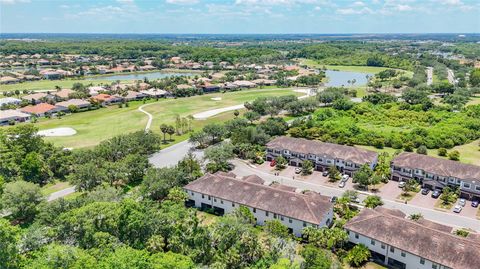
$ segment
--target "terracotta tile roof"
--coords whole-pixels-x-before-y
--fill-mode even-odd
[[[290,151],[306,154],[313,154],[320,155],[325,154],[332,157],[349,161],[359,164],[369,163],[373,163],[376,159],[378,155],[376,152],[350,146],[328,143],[300,138],[295,138],[283,136],[282,137],[278,137],[266,144],[268,148],[279,149],[286,149]]]
[[[21,109],[22,112],[33,114],[43,114],[50,111],[55,109],[55,106],[47,103],[39,103],[41,104],[27,106]]]
[[[244,205],[311,223],[318,224],[322,221],[327,213],[331,210],[333,206],[328,197],[315,193],[305,194],[288,191],[243,180],[236,179],[232,177],[216,174],[207,174],[202,177],[190,183],[184,187],[187,190],[209,195]]]
[[[376,240],[442,265],[457,269],[470,269],[477,268],[480,263],[480,243],[470,239],[457,236],[445,231],[444,226],[439,230],[439,226],[417,222],[376,210],[368,209],[364,209],[361,213],[345,224],[344,228],[351,231]]]
[[[453,177],[465,180],[480,180],[480,166],[471,165],[449,160],[442,159],[420,154],[409,152],[405,152],[400,154],[392,160],[392,164],[396,166],[423,170],[427,172],[443,176]]]

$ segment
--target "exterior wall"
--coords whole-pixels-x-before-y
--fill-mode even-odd
[[[362,244],[369,248],[373,252],[375,252],[385,256],[384,264],[387,264],[388,257],[405,264],[405,269],[429,269],[436,268],[432,265],[437,265],[436,269],[449,269],[449,267],[444,266],[422,258],[416,255],[391,246],[385,243],[383,243],[372,238],[361,235],[351,231],[346,230],[349,234],[349,241],[355,244]],[[423,259],[424,264],[420,263]],[[374,244],[371,243],[373,239]],[[357,234],[358,238],[355,238]],[[401,256],[403,252],[404,256]]]
[[[266,220],[272,220],[276,219],[286,226],[291,229],[293,233],[297,236],[301,236],[302,229],[306,227],[323,227],[328,226],[332,223],[333,219],[333,208],[327,213],[319,224],[310,223],[304,222],[300,220],[277,214],[258,209],[255,209],[247,205],[243,205],[250,209],[256,219],[256,225],[264,225]],[[226,200],[206,195],[202,195],[201,193],[194,192],[187,190],[188,196],[189,194],[189,199],[194,201],[197,208],[201,208],[202,203],[224,209],[224,213],[226,214],[230,213],[238,208],[241,204]]]

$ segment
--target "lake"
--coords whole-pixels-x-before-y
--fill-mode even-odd
[[[144,80],[142,79],[146,78],[149,80],[153,80],[158,79],[175,76],[193,76],[196,74],[185,72],[169,72],[155,71],[157,72],[139,73],[127,73],[117,74],[105,76],[101,76],[89,77],[85,78],[85,80],[110,80],[114,81],[119,80]]]
[[[342,71],[330,70],[326,70],[325,72],[328,79],[324,86],[331,87],[350,86],[351,84],[348,83],[349,79],[351,81],[355,79],[356,81],[353,85],[354,86],[359,86],[366,85],[368,81],[365,75],[369,75],[370,77],[374,75],[373,73],[364,73],[356,72]]]

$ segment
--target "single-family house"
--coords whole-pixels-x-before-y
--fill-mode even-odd
[[[67,100],[69,99],[69,95],[75,93],[75,91],[70,89],[61,89],[61,90],[54,92],[51,93],[56,96],[57,100]]]
[[[265,185],[263,179],[255,175],[239,178],[233,173],[217,173],[215,174],[207,174],[200,178],[190,183],[184,187],[189,197],[187,205],[194,206],[198,208],[213,210],[216,214],[221,215],[229,213],[241,206],[247,207],[253,214],[258,225],[264,225],[266,221],[273,220],[277,220],[288,227],[293,234],[300,236],[304,228],[309,227],[313,227],[317,228],[330,226],[333,220],[333,205],[330,201],[330,198],[314,192],[300,193],[289,187],[280,184],[269,186]]]
[[[161,89],[153,88],[151,88],[147,90],[143,90],[139,92],[147,95],[152,98],[160,98],[165,97],[170,93],[166,91]]]
[[[68,100],[56,103],[56,106],[62,109],[64,110],[62,111],[68,111],[71,106],[73,106],[80,110],[87,109],[91,106],[91,103],[85,100],[79,99],[70,99]]]
[[[115,95],[103,94],[99,94],[92,97],[90,98],[94,101],[100,103],[104,105],[108,105],[116,103],[119,103],[123,101],[123,97]]]
[[[50,114],[52,115],[59,111],[62,111],[63,109],[47,103],[39,103],[39,104],[27,106],[20,109],[20,111],[26,113],[39,117],[46,116],[44,115]]]
[[[0,110],[0,125],[8,125],[11,121],[20,122],[24,122],[29,120],[31,116],[30,114],[24,113],[17,110]]]
[[[0,107],[4,106],[5,105],[19,105],[22,101],[20,99],[9,97],[5,97],[7,98],[0,98]]]
[[[55,100],[55,96],[51,94],[44,92],[37,92],[39,93],[35,93],[27,95],[21,97],[21,99],[31,102],[33,104],[38,104],[46,100]]]
[[[148,95],[144,93],[140,92],[132,91],[128,90],[130,91],[127,91],[127,95],[122,97],[127,101],[140,100],[145,98],[149,96]]]

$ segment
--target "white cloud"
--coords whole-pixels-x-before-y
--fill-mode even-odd
[[[336,12],[338,14],[343,15],[347,15],[364,14],[373,14],[374,12],[373,10],[367,7],[362,7],[364,8],[349,8],[337,9]]]
[[[0,4],[9,4],[11,5],[19,3],[30,3],[30,0],[0,0]]]
[[[196,4],[200,1],[196,0],[166,0],[166,3],[170,4],[187,5]]]
[[[365,3],[361,1],[357,1],[352,4],[354,6],[365,6]]]
[[[413,9],[411,6],[407,5],[400,4],[396,6],[395,5],[395,9],[399,11],[409,11]]]
[[[134,0],[117,0],[117,2],[124,4],[133,4],[134,2]]]

